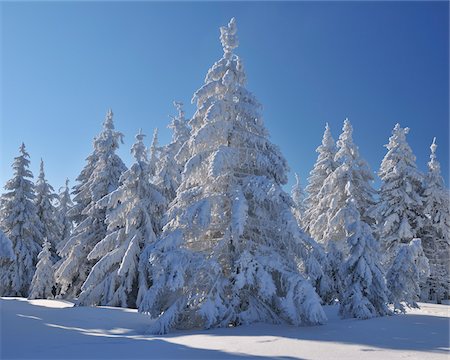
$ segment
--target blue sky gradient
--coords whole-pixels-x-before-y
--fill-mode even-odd
[[[223,55],[219,40],[219,26],[226,24],[231,17],[236,16],[240,46],[235,52],[243,58],[249,88],[264,106],[263,114],[273,142],[280,146],[291,168],[291,186],[294,170],[300,174],[303,184],[316,159],[315,147],[320,143],[325,123],[330,124],[334,137],[338,137],[345,117],[349,117],[354,127],[354,139],[373,171],[377,171],[385,152],[384,147],[396,122],[411,128],[408,139],[417,157],[419,169],[425,170],[432,138],[437,135],[438,155],[445,178],[448,184],[449,139],[449,2],[231,2],[227,3],[179,2],[41,2],[25,3],[1,2],[1,186],[12,176],[11,162],[18,152],[19,144],[24,141],[31,155],[32,169],[36,177],[41,156],[45,160],[48,179],[56,189],[69,177],[72,186],[92,148],[92,138],[99,132],[106,111],[110,106],[115,114],[116,128],[125,134],[125,143],[118,152],[130,166],[129,150],[139,127],[147,134],[150,143],[153,128],[159,127],[161,143],[167,143],[171,135],[167,127],[169,114],[174,114],[172,100],[184,101],[188,117],[193,114],[192,95],[202,84],[208,68]]]

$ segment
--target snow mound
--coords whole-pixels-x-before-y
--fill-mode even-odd
[[[82,359],[141,359],[146,358],[169,359],[177,358],[188,359],[284,358],[297,359],[301,358],[314,359],[394,359],[447,360],[449,353],[449,333],[450,305],[420,304],[423,308],[410,311],[405,315],[390,316],[361,321],[353,319],[342,320],[337,316],[337,306],[324,307],[329,321],[327,325],[310,327],[281,326],[261,324],[204,331],[177,331],[165,336],[150,336],[143,334],[151,322],[148,316],[139,313],[135,310],[109,307],[72,307],[73,303],[56,300],[28,300],[21,298],[0,298],[1,315],[0,358],[5,359]]]

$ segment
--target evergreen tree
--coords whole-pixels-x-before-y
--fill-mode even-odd
[[[43,160],[41,158],[40,168],[40,172],[35,186],[36,196],[35,202],[39,219],[40,218],[42,226],[42,231],[41,231],[43,238],[50,242],[54,250],[61,239],[61,229],[56,210],[55,203],[59,197],[55,193],[53,187],[48,182],[45,177],[44,166]],[[55,257],[56,253],[51,256]]]
[[[347,246],[349,250],[349,254],[342,268],[342,276],[344,287],[344,292],[340,302],[340,314],[344,317],[352,317],[362,319],[366,319],[378,316],[383,316],[389,314],[389,310],[387,306],[388,300],[387,296],[388,292],[383,274],[379,257],[379,245],[372,234],[372,230],[368,224],[361,220],[359,210],[355,200],[352,195],[354,189],[349,181],[346,189],[349,195],[344,206],[340,211],[344,213],[342,218],[345,218],[345,229],[347,237]]]
[[[415,302],[419,300],[420,289],[420,285],[424,283],[429,275],[429,267],[428,260],[423,251],[420,239],[414,239],[408,244],[402,243],[398,245],[398,249],[392,263],[392,265],[389,269],[386,276],[387,285],[390,293],[389,298],[394,307],[395,312],[406,312],[403,303],[408,307],[419,308],[418,304]]]
[[[423,195],[424,201],[424,212],[425,216],[424,223],[421,234],[423,249],[429,261],[430,269],[430,275],[422,289],[422,298],[424,301],[433,300],[441,303],[442,299],[448,298],[449,294],[450,270],[450,209],[449,194],[445,186],[440,170],[440,165],[436,157],[436,153],[437,145],[434,138],[430,148],[431,150],[430,160],[428,164],[428,172],[425,178]]]
[[[328,208],[318,208],[322,197],[321,190],[323,185],[327,177],[336,169],[337,165],[334,159],[337,151],[334,139],[332,137],[328,123],[327,122],[321,145],[315,150],[319,154],[313,169],[310,173],[308,180],[308,184],[306,188],[307,196],[305,199],[305,213],[303,222],[305,230],[317,241],[323,243],[323,229],[325,225],[324,221],[326,221],[325,213]]]
[[[131,150],[136,162],[130,168],[122,174],[119,187],[100,201],[100,205],[111,210],[105,218],[109,233],[104,239],[97,243],[88,256],[89,260],[98,260],[90,272],[82,288],[82,292],[78,300],[78,305],[101,305],[131,307],[137,306],[138,288],[143,291],[148,289],[147,278],[139,275],[139,258],[141,253],[146,245],[154,242],[161,229],[160,222],[162,215],[162,210],[165,206],[165,201],[163,197],[149,180],[148,162],[146,150],[143,140],[144,135],[140,132],[136,137],[136,141]]]
[[[185,142],[189,139],[189,130],[183,109],[183,104],[179,102],[173,102],[178,112],[178,116],[171,117],[171,122],[168,127],[172,129],[172,139],[171,143],[161,148],[159,158],[156,167],[156,179],[155,183],[161,190],[169,202],[175,198],[177,190],[181,182],[181,178],[184,167],[184,162],[177,160],[177,155]]]
[[[14,173],[13,178],[6,183],[5,188],[6,192],[1,196],[1,227],[7,237],[11,240],[15,258],[16,260],[13,264],[3,265],[0,270],[0,292],[1,296],[27,296],[34,272],[37,260],[37,256],[41,249],[39,242],[43,239],[42,230],[43,227],[37,213],[35,202],[34,183],[30,180],[34,177],[29,169],[29,155],[26,150],[23,142],[20,148],[20,155],[14,159],[13,167]]]
[[[158,128],[155,128],[153,134],[152,142],[150,147],[149,150],[149,166],[148,170],[151,177],[151,182],[154,183],[156,182],[155,178],[157,169],[157,165],[159,160],[161,149],[159,146],[158,137]]]
[[[152,327],[153,332],[164,333],[173,328],[205,328],[245,324],[259,321],[279,323],[284,321],[294,324],[314,324],[326,321],[319,298],[310,284],[297,270],[303,254],[309,249],[291,211],[292,199],[280,187],[287,182],[287,165],[278,148],[270,142],[259,111],[260,105],[252,94],[244,87],[245,79],[242,62],[232,51],[238,46],[235,19],[220,29],[224,55],[208,72],[203,86],[193,96],[198,108],[190,124],[192,128],[191,137],[185,145],[190,153],[177,194],[168,211],[166,224],[161,239],[151,247],[150,256],[152,285],[140,306],[140,310],[158,318]]]
[[[52,257],[51,248],[51,244],[47,239],[44,243],[42,251],[38,254],[38,262],[36,266],[36,270],[33,277],[28,298],[31,299],[48,299],[54,297],[53,291],[55,286],[53,264],[51,259]]]
[[[303,190],[301,186],[299,177],[297,173],[295,173],[295,176],[296,182],[293,187],[291,193],[292,198],[294,203],[293,211],[296,218],[299,224],[299,226],[303,227],[304,225],[305,207],[304,201],[305,199],[305,195]]]
[[[60,241],[57,247],[58,250],[62,248],[68,239],[69,239],[73,229],[73,222],[69,215],[70,212],[73,207],[73,203],[71,199],[69,188],[69,179],[66,179],[65,186],[60,189],[60,192],[58,197],[59,201],[56,211],[57,211],[57,215],[60,226]]]
[[[410,128],[401,128],[399,124],[396,124],[386,146],[388,151],[382,161],[379,175],[382,181],[377,208],[378,235],[382,243],[383,251],[385,255],[385,268],[389,268],[400,244],[404,243],[408,244],[411,240],[419,235],[423,222],[423,199],[421,195],[423,177],[417,169],[415,161],[416,159],[406,139]]]
[[[119,187],[119,178],[126,168],[121,159],[115,153],[122,141],[123,134],[114,130],[113,114],[110,109],[106,116],[101,133],[94,140],[94,152],[88,158],[88,162],[77,180],[79,184],[75,187],[74,207],[68,212],[76,225],[70,238],[59,251],[62,260],[58,265],[55,274],[57,282],[61,288],[62,295],[69,296],[77,296],[95,261],[89,259],[88,255],[99,241],[105,238],[107,231],[105,221],[107,209],[99,200]]]
[[[338,148],[334,160],[337,167],[325,180],[319,194],[320,201],[318,207],[325,210],[318,221],[322,224],[321,233],[316,230],[316,234],[325,244],[328,255],[328,264],[329,276],[332,280],[334,285],[334,296],[325,300],[328,304],[336,298],[342,300],[343,288],[342,265],[349,254],[347,243],[348,233],[347,224],[348,220],[346,208],[350,198],[354,199],[353,206],[357,206],[357,210],[359,214],[359,221],[369,226],[373,220],[368,210],[374,208],[374,191],[370,183],[373,177],[367,163],[360,157],[358,149],[352,138],[353,129],[347,118],[344,122],[343,130],[337,143]]]

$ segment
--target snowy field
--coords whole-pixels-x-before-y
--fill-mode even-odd
[[[166,359],[170,358],[191,359],[281,358],[286,359],[448,359],[450,354],[449,343],[449,329],[450,305],[421,304],[422,308],[403,315],[367,320],[340,320],[335,307],[325,307],[329,321],[327,325],[311,327],[273,326],[264,324],[206,331],[179,331],[163,336],[149,336],[143,334],[150,321],[148,317],[129,309],[101,307],[95,308],[73,306],[71,302],[51,300],[28,300],[21,298],[1,298],[1,359],[21,358],[34,359],[117,359]]]

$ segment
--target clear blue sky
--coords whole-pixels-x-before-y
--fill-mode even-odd
[[[210,3],[116,2],[112,3],[62,2],[23,3],[1,2],[1,11],[1,186],[12,174],[10,166],[21,142],[25,142],[31,155],[33,173],[37,174],[40,158],[45,159],[48,179],[57,189],[69,176],[72,186],[92,148],[92,139],[99,131],[106,111],[110,106],[115,114],[116,128],[127,136],[119,154],[130,165],[129,149],[139,128],[143,128],[150,142],[153,127],[159,127],[161,143],[169,142],[168,115],[173,114],[172,99],[182,100],[186,105],[187,116],[193,115],[194,107],[189,103],[193,92],[201,86],[208,68],[223,55],[219,40],[219,28],[233,16],[237,18],[240,46],[236,51],[243,59],[248,79],[248,87],[264,106],[264,118],[273,142],[280,146],[292,170],[299,172],[305,185],[307,175],[316,160],[315,149],[320,142],[325,122],[329,122],[336,139],[339,135],[344,117],[349,117],[355,129],[354,136],[362,154],[368,161],[373,171],[377,171],[385,151],[384,147],[396,122],[411,128],[409,140],[421,169],[425,171],[432,137],[437,136],[439,161],[448,182],[449,142],[449,2],[370,2]]]

